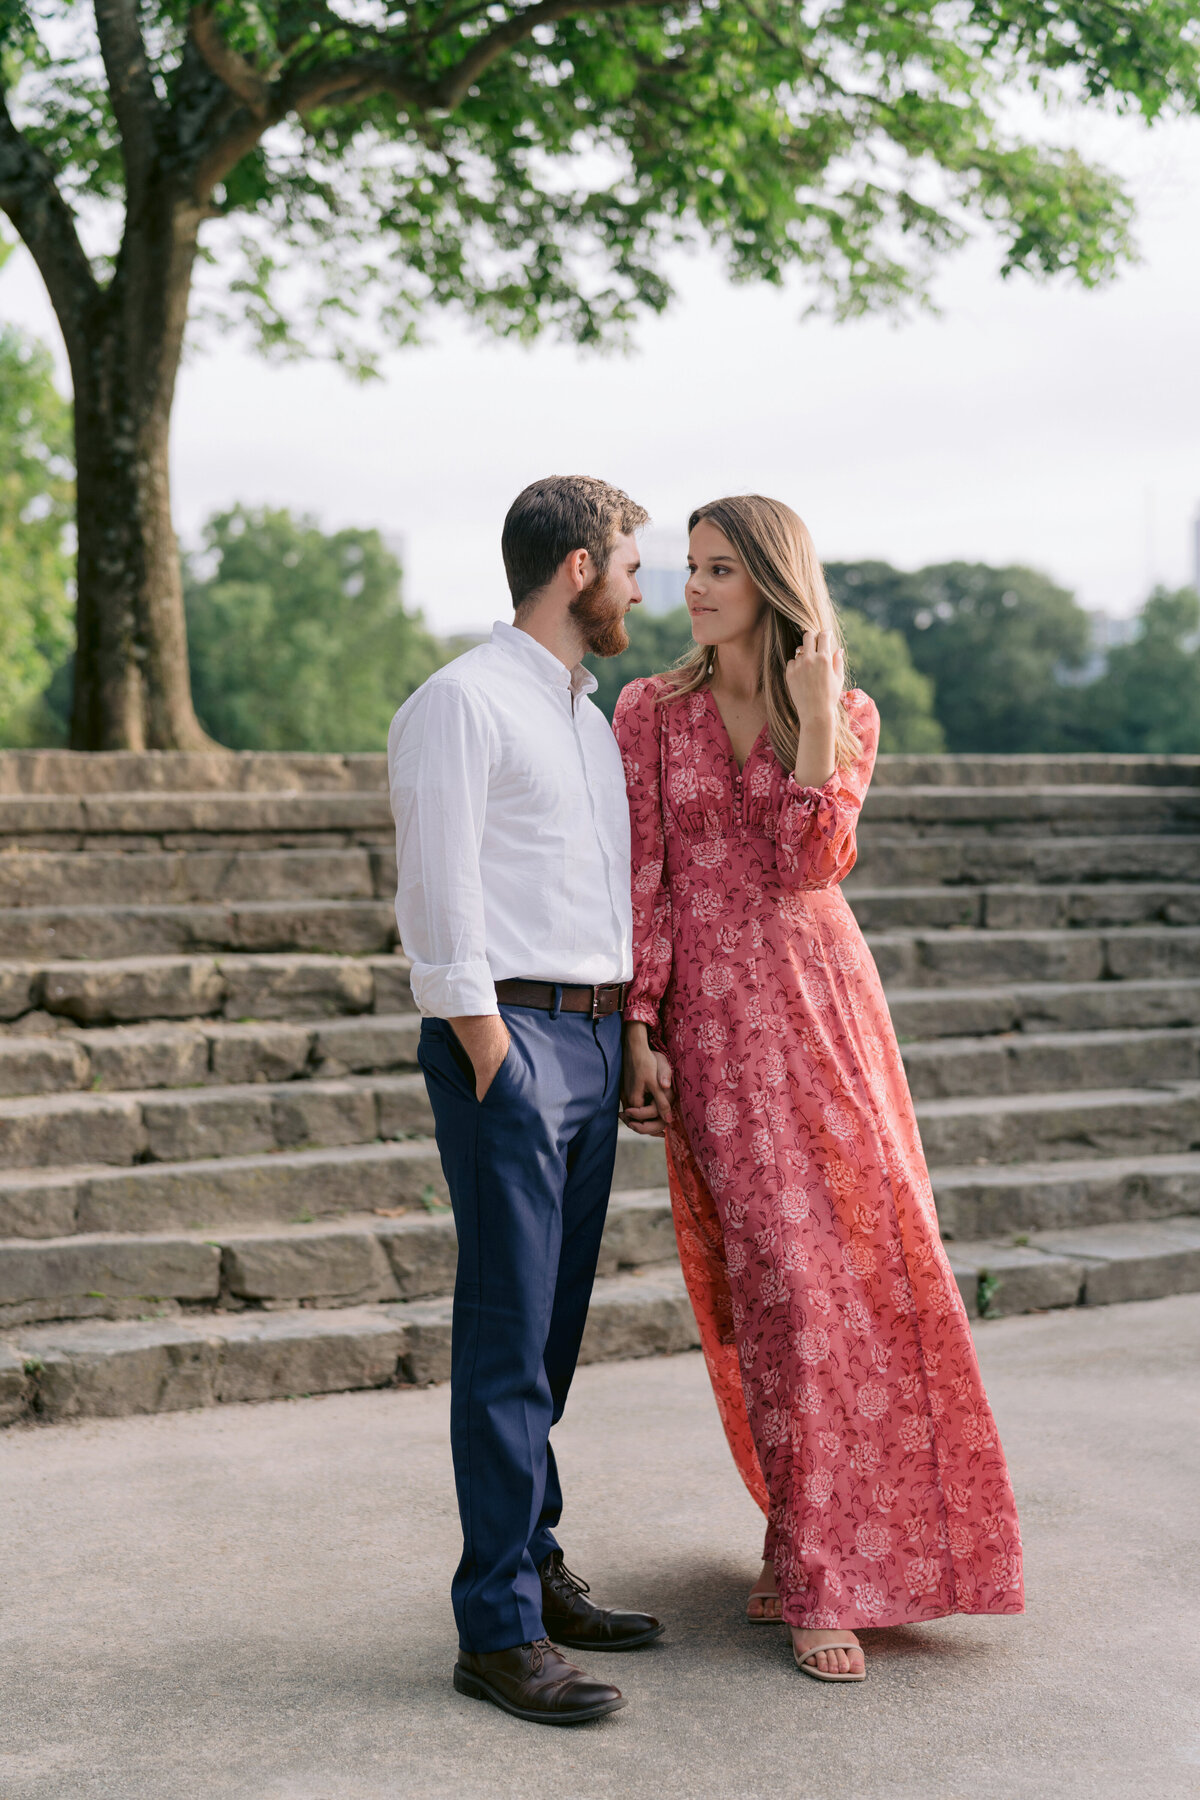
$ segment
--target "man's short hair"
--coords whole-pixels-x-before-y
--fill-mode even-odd
[[[587,550],[601,575],[606,571],[618,534],[630,535],[648,521],[648,512],[620,490],[598,479],[582,477],[549,477],[531,484],[519,494],[506,515],[502,536],[502,553],[514,608],[519,608],[552,580],[565,558],[581,548]]]

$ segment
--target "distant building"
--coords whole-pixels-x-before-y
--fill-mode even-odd
[[[1137,634],[1139,622],[1138,616],[1116,616],[1098,610],[1087,612],[1091,627],[1089,656],[1081,667],[1069,670],[1060,669],[1056,677],[1067,686],[1087,685],[1104,673],[1110,650],[1132,641]]]
[[[666,614],[685,604],[684,593],[687,577],[686,567],[643,567],[638,572],[638,580],[646,610],[651,614]]]

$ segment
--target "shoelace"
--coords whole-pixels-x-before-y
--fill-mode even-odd
[[[551,1566],[550,1579],[551,1584],[557,1583],[572,1590],[577,1594],[585,1595],[590,1593],[590,1587],[588,1583],[569,1570],[563,1562],[559,1562]]]
[[[536,1675],[541,1673],[544,1665],[544,1651],[554,1648],[549,1638],[545,1638],[541,1640],[532,1641],[530,1645],[530,1661],[531,1673]]]

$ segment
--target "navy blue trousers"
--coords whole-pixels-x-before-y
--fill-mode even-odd
[[[418,1054],[434,1113],[437,1143],[451,1197],[459,1243],[452,1330],[451,1443],[465,1548],[451,1588],[461,1647],[483,1654],[543,1637],[539,1565],[553,1549],[563,1499],[548,1432],[561,1416],[578,1356],[602,1235],[615,1157],[620,1057],[620,1019],[501,1006],[512,1047],[480,1104],[470,1061],[448,1023],[424,1019]]]

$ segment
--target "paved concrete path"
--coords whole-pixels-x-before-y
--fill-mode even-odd
[[[868,1636],[870,1678],[863,1688],[822,1688],[791,1670],[784,1634],[740,1621],[762,1527],[728,1460],[698,1356],[585,1368],[558,1440],[570,1498],[563,1545],[601,1597],[647,1605],[670,1621],[661,1645],[636,1655],[591,1660],[619,1678],[632,1703],[617,1717],[571,1732],[526,1727],[450,1690],[453,1637],[445,1593],[456,1550],[443,1390],[352,1394],[302,1402],[13,1431],[0,1439],[0,1800],[562,1800],[655,1796],[657,1800],[1121,1800],[1143,1791],[1163,1800],[1200,1795],[1197,1537],[1200,1533],[1200,1296],[1000,1321],[979,1330],[986,1377],[1014,1470],[1027,1543],[1029,1611],[1024,1619],[958,1620]]]

